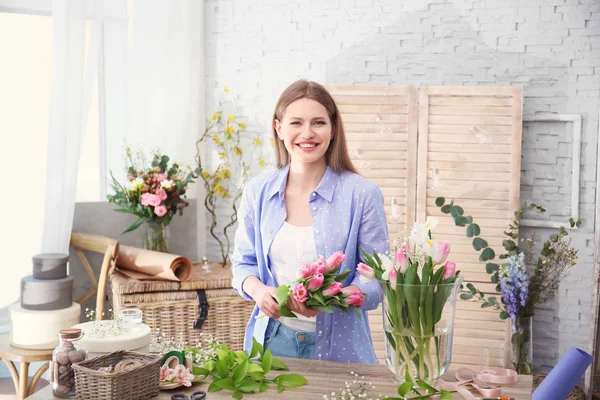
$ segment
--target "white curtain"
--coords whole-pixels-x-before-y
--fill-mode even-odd
[[[121,0],[111,0],[106,2],[112,13],[127,15],[127,24],[107,21],[104,30],[104,59],[106,127],[106,164],[103,171],[107,185],[110,170],[119,178],[124,179],[123,146],[127,144],[144,151],[148,154],[152,150],[160,150],[174,161],[193,164],[195,153],[195,143],[200,133],[202,117],[202,70],[203,36],[202,26],[204,2],[195,0],[132,0],[128,3]]]
[[[52,10],[53,32],[51,94],[46,176],[46,192],[41,252],[68,253],[69,241],[72,228],[79,158],[87,122],[97,70],[103,13],[102,1],[54,0]],[[86,44],[86,19],[90,28],[89,40]]]
[[[159,149],[176,161],[193,165],[196,140],[199,136],[203,119],[202,70],[203,38],[202,26],[204,2],[195,0],[54,0],[52,9],[54,28],[50,119],[47,166],[45,215],[41,252],[67,252],[72,228],[76,191],[78,165],[96,78],[98,87],[100,130],[99,148],[101,200],[105,200],[110,172],[114,172],[117,178],[125,179],[123,152],[123,146],[127,144],[145,151]]]

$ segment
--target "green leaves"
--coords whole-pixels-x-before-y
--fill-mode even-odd
[[[264,372],[265,373],[266,373],[270,372],[272,364],[272,354],[270,349],[266,349],[268,350],[264,353],[262,360],[262,368]]]
[[[449,392],[444,390],[440,391],[423,380],[419,379],[413,382],[409,375],[407,380],[398,387],[397,391],[400,397],[386,397],[384,400],[425,400],[432,398],[434,396],[439,395],[440,399],[448,400],[452,398],[452,394]],[[410,393],[416,394],[418,396],[407,397]]]
[[[346,271],[341,272],[335,277],[335,281],[339,282],[343,282],[349,274],[352,271],[348,270],[344,270]]]
[[[286,285],[280,285],[274,292],[274,296],[279,305],[279,311],[281,315],[292,318],[298,318],[294,313],[290,311],[286,304],[290,297],[289,294],[290,288]]]
[[[485,248],[488,247],[488,242],[481,238],[477,237],[474,239],[473,240],[473,247],[476,251],[480,251],[480,250]]]
[[[464,214],[464,210],[459,206],[452,206],[450,210],[450,214],[455,218],[456,218],[463,215]]]
[[[467,228],[466,232],[466,236],[468,237],[472,237],[477,236],[480,234],[480,229],[479,225],[471,223]]]
[[[399,395],[403,397],[407,395],[412,389],[413,385],[412,382],[405,382],[399,386],[397,391]]]
[[[123,233],[128,233],[140,227],[145,220],[141,218],[140,218],[130,225]]]
[[[441,207],[443,206],[445,202],[445,198],[443,197],[439,197],[435,199],[435,203],[437,207]]]
[[[493,274],[493,273],[498,271],[500,267],[498,264],[492,263],[487,263],[486,266],[486,272],[489,274]]]
[[[213,381],[208,388],[209,393],[224,390],[232,391],[232,398],[242,399],[244,393],[253,393],[258,390],[263,392],[269,389],[268,383],[276,383],[278,391],[282,391],[287,387],[295,387],[304,385],[308,382],[303,376],[296,374],[290,374],[280,375],[271,380],[266,378],[266,374],[273,370],[287,370],[287,366],[279,360],[273,357],[270,348],[263,352],[263,347],[254,338],[250,354],[244,351],[229,351],[226,345],[216,349],[216,357],[202,366],[193,365],[194,374],[212,375]],[[186,352],[193,353],[194,349],[186,347]]]
[[[485,248],[479,258],[479,260],[483,262],[494,259],[495,258],[495,254],[494,250],[488,247],[486,248]]]
[[[273,379],[274,383],[275,382],[282,385],[284,387],[297,387],[305,385],[307,382],[306,378],[301,375],[297,374],[282,374]]]

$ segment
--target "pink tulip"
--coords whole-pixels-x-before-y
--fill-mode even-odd
[[[167,210],[166,206],[162,205],[161,205],[154,207],[154,212],[158,217],[162,217],[167,214]]]
[[[432,259],[434,265],[438,265],[443,264],[446,260],[450,252],[450,244],[447,242],[439,242],[434,250]]]
[[[396,265],[399,269],[401,273],[405,273],[408,267],[409,262],[407,257],[403,249],[404,248],[399,248],[396,252],[395,259]]]
[[[410,256],[410,244],[405,242],[400,245],[400,249],[402,249],[403,250],[405,255],[408,256]]]
[[[356,270],[360,275],[361,282],[365,283],[374,279],[375,275],[373,269],[367,265],[363,263],[359,263],[357,266]]]
[[[165,190],[163,189],[159,189],[156,193],[157,196],[163,201],[167,199],[167,194]]]
[[[153,196],[149,193],[143,193],[141,197],[141,204],[144,206],[149,206],[150,204],[150,197]]]
[[[323,274],[316,272],[315,272],[314,276],[308,281],[307,285],[307,289],[311,291],[317,290],[318,289],[322,286],[324,279],[324,278]]]
[[[392,269],[390,272],[389,276],[389,280],[391,288],[394,290],[396,290],[397,278],[397,273],[395,269]]]
[[[299,302],[304,303],[308,298],[308,292],[305,286],[300,283],[293,285],[292,291],[294,299]]]
[[[315,264],[316,265],[315,272],[316,273],[325,274],[327,266],[327,261],[323,258],[319,258]]]
[[[345,300],[348,304],[352,306],[359,307],[363,305],[364,303],[364,296],[361,291],[353,288],[346,288],[342,289],[342,293],[350,294],[350,296],[346,297]]]
[[[297,275],[300,279],[305,279],[311,276],[315,271],[316,265],[313,263],[309,263],[305,264],[298,270]]]
[[[323,291],[323,295],[326,296],[334,296],[336,295],[342,291],[342,283],[340,282],[334,282],[333,284]]]
[[[332,272],[336,271],[345,260],[345,255],[342,251],[338,251],[333,254],[327,259],[327,272]]]
[[[456,271],[456,264],[453,262],[447,261],[444,265],[443,279],[447,279],[455,275]]]

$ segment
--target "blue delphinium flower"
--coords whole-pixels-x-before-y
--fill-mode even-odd
[[[509,317],[514,321],[521,313],[527,304],[528,298],[528,288],[529,284],[527,268],[524,259],[524,253],[507,257],[507,264],[501,267],[499,276],[501,291]]]

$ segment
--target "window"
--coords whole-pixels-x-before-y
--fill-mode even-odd
[[[3,281],[0,292],[0,308],[16,300],[19,296],[20,278],[31,273],[32,267],[31,257],[39,252],[42,231],[46,177],[45,172],[49,121],[52,55],[52,17],[43,15],[0,12],[0,52],[2,59],[0,66],[0,129],[3,142],[4,166],[3,188],[0,203],[2,218]],[[97,90],[95,90],[88,121],[86,135],[79,164],[77,201],[96,201],[100,200],[98,116]]]

